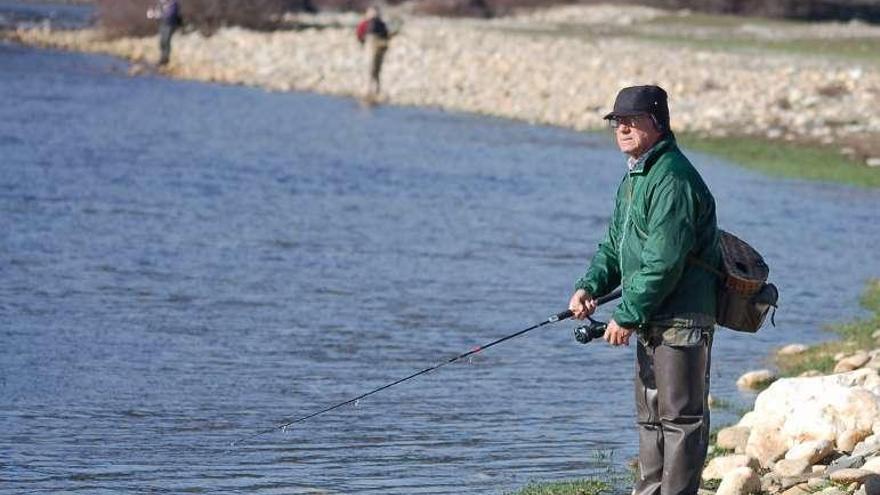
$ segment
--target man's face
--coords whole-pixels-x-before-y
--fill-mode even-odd
[[[622,152],[632,157],[636,158],[642,155],[656,143],[662,134],[656,128],[652,118],[648,115],[639,115],[630,117],[621,117],[612,119],[612,125],[615,129],[615,134],[618,146]]]

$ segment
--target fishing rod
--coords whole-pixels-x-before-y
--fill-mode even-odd
[[[572,318],[573,313],[570,309],[551,316],[537,324],[470,350],[430,367],[421,370],[352,398],[279,425],[263,429],[230,443],[230,448],[262,435],[279,430],[286,431],[290,426],[350,404],[389,388],[480,352],[491,347],[529,332],[545,325]],[[575,338],[582,343],[586,343],[593,339],[601,336],[600,332],[604,333],[605,324],[589,318],[592,325],[575,328]],[[622,290],[618,289],[610,293],[596,299],[597,306],[619,298]]]

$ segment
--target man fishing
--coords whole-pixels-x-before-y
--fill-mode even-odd
[[[375,6],[370,6],[357,26],[356,35],[360,45],[366,45],[368,49],[369,77],[365,99],[372,100],[377,98],[381,90],[381,84],[380,80],[381,70],[385,55],[388,49],[390,39],[393,34],[388,29],[380,14],[379,8]]]
[[[170,60],[171,44],[171,40],[174,33],[182,24],[182,18],[180,12],[180,6],[178,0],[159,0],[159,2],[155,7],[148,10],[146,15],[150,19],[160,19],[160,25],[159,32],[160,58],[157,65],[166,65]]]
[[[577,281],[568,306],[576,319],[584,319],[596,309],[596,299],[622,286],[622,300],[610,319],[603,338],[613,346],[628,345],[633,333],[637,338],[636,408],[639,437],[639,475],[632,494],[637,495],[696,495],[708,445],[709,421],[708,397],[710,356],[713,335],[717,281],[713,273],[693,262],[694,258],[716,267],[720,260],[714,198],[699,174],[678,147],[671,128],[666,92],[658,86],[623,87],[618,94],[612,111],[604,117],[613,129],[618,147],[627,157],[627,171],[617,191],[614,212],[607,231],[585,274]]]

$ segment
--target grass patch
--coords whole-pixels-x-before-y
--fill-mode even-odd
[[[880,279],[876,279],[869,282],[867,288],[860,301],[862,306],[874,314],[870,317],[830,328],[834,332],[839,333],[844,340],[824,343],[810,348],[805,352],[790,356],[779,356],[776,360],[781,376],[796,376],[807,370],[817,370],[826,374],[832,372],[836,362],[832,357],[839,352],[850,353],[860,349],[870,349],[875,347],[877,343],[871,335],[880,328]]]
[[[702,152],[716,155],[752,169],[776,176],[835,182],[871,188],[880,187],[880,170],[868,167],[853,159],[849,158],[837,151],[826,147],[796,143],[773,142],[756,138],[741,137],[707,138],[690,135],[682,135],[680,141],[685,147]]]
[[[531,483],[519,491],[515,492],[515,495],[592,495],[609,494],[613,491],[609,483],[597,480],[572,480],[568,481],[542,483]]]
[[[530,483],[516,492],[511,492],[506,495],[607,495],[620,491],[619,487],[631,485],[635,478],[634,471],[621,468],[614,464],[614,450],[601,450],[593,453],[592,467],[600,469],[601,473],[584,479],[568,480],[553,482],[541,482],[535,481]]]

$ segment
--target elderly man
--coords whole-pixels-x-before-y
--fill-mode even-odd
[[[577,282],[568,306],[578,320],[587,317],[596,309],[595,299],[621,285],[623,296],[608,325],[603,339],[614,346],[628,345],[632,334],[637,336],[637,367],[635,392],[639,438],[639,477],[633,491],[635,495],[696,495],[708,446],[709,414],[707,403],[711,346],[713,335],[717,281],[714,274],[698,265],[697,259],[716,267],[720,262],[714,198],[699,174],[678,147],[670,126],[666,92],[658,86],[635,86],[620,90],[611,113],[605,116],[615,134],[617,145],[627,156],[627,171],[617,191],[614,213],[607,232],[584,275]]]

